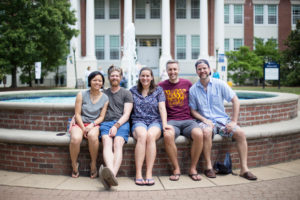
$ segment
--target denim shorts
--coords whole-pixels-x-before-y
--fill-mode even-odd
[[[118,136],[123,137],[126,143],[128,142],[129,133],[130,129],[130,126],[128,122],[126,122],[118,129],[116,134],[115,137]],[[101,141],[101,136],[104,135],[108,135],[109,131],[112,127],[117,121],[118,120],[116,120],[112,121],[102,122],[100,125],[100,133],[99,138]]]
[[[139,122],[135,123],[134,123],[131,129],[132,134],[133,133],[135,128],[139,127],[143,127],[147,130],[148,130],[152,127],[158,127],[162,132],[162,127],[161,123],[157,122],[154,122],[148,125],[148,127],[145,123]]]

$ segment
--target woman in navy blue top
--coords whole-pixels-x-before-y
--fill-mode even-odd
[[[135,183],[138,185],[154,185],[154,180],[152,176],[152,171],[156,155],[156,141],[160,138],[162,131],[166,131],[172,128],[167,124],[167,114],[165,106],[165,97],[163,89],[155,84],[152,69],[145,67],[140,70],[138,84],[130,89],[134,100],[133,107],[133,112],[131,116],[133,126],[132,127],[132,132],[133,136],[137,141],[135,149],[135,153],[136,175]],[[146,176],[144,181],[142,174],[142,167],[146,157]]]

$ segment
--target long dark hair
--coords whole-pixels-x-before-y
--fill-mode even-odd
[[[92,71],[88,77],[88,86],[91,87],[91,81],[95,76],[100,75],[102,78],[103,85],[102,85],[101,89],[103,89],[105,81],[104,75],[100,72],[98,71],[94,71],[93,73]]]
[[[148,94],[149,95],[153,93],[156,89],[157,85],[155,83],[152,69],[148,67],[144,67],[140,70],[139,75],[140,76],[142,72],[146,70],[149,71],[150,71],[150,73],[153,79],[151,80],[149,89]],[[142,94],[143,87],[140,81],[140,79],[138,79],[137,87],[137,91],[141,94]]]

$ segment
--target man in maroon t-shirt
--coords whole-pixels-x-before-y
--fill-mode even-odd
[[[167,118],[169,126],[170,124],[174,128],[170,131],[164,132],[164,138],[165,146],[166,150],[174,168],[173,173],[169,179],[173,181],[178,181],[181,175],[180,168],[178,163],[177,154],[177,148],[175,144],[175,138],[181,134],[193,140],[191,151],[191,165],[189,171],[189,175],[193,181],[200,181],[201,177],[198,173],[196,167],[200,157],[202,151],[203,145],[203,136],[201,128],[198,125],[195,120],[191,117],[189,105],[189,90],[192,84],[189,80],[178,78],[179,68],[178,61],[174,60],[169,60],[166,65],[166,70],[168,74],[169,79],[159,83],[159,84],[164,90],[166,98]]]

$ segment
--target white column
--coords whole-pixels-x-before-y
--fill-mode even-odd
[[[94,0],[87,0],[86,3],[87,4],[86,7],[86,59],[91,60],[96,60],[95,53],[95,42],[94,23]]]
[[[124,40],[123,47],[123,56],[121,62],[121,66],[124,72],[125,76],[127,76],[127,87],[130,88],[135,84],[137,71],[135,62],[136,57],[136,53],[135,48],[136,50],[135,35],[135,28],[133,23],[132,22],[132,0],[125,0],[124,3],[124,28],[123,33],[124,31],[123,38],[123,42]]]
[[[224,0],[215,0],[215,17],[214,26],[215,34],[214,32],[215,40],[215,46],[214,48],[216,53],[216,51],[217,47],[218,49],[219,54],[224,54]]]
[[[200,0],[200,58],[208,58],[208,7],[207,0]]]
[[[215,31],[214,36],[215,40],[214,45],[215,57],[217,60],[216,55],[216,49],[218,49],[218,56],[220,56],[220,54],[224,55],[224,5],[224,0],[215,0],[215,14],[214,29]],[[219,72],[221,80],[227,81],[227,60],[225,56],[224,56],[223,59],[218,59],[218,61],[216,61],[216,67],[218,72]]]
[[[81,28],[79,27],[80,21],[80,8],[78,0],[70,0],[71,5],[70,10],[71,8],[71,11],[75,10],[75,14],[76,20],[75,25],[70,26],[71,28],[79,30]],[[76,47],[76,56],[77,58],[79,54],[80,56],[80,45],[79,36],[75,37],[73,37],[70,42],[70,51],[72,56],[73,54],[73,52],[72,47]]]
[[[165,70],[165,65],[168,60],[173,59],[171,58],[170,49],[170,0],[162,0],[162,33],[161,37],[162,41],[162,54],[160,58],[159,75],[161,75],[163,71],[164,68]]]
[[[66,81],[67,87],[74,88],[76,83],[75,72],[75,59],[77,62],[80,54],[81,54],[80,47],[80,36],[76,36],[78,37],[73,37],[70,42],[70,53],[67,60],[66,65]],[[70,9],[71,11],[75,10],[75,14],[76,20],[75,24],[70,26],[72,29],[76,29],[78,30],[81,28],[79,27],[80,21],[80,7],[79,0],[70,0],[71,5]],[[75,48],[75,56],[74,53],[73,48]],[[76,70],[78,70],[78,64],[76,67]]]
[[[125,0],[124,3],[124,28],[125,30],[127,25],[128,27],[128,24],[132,22],[132,0]]]

